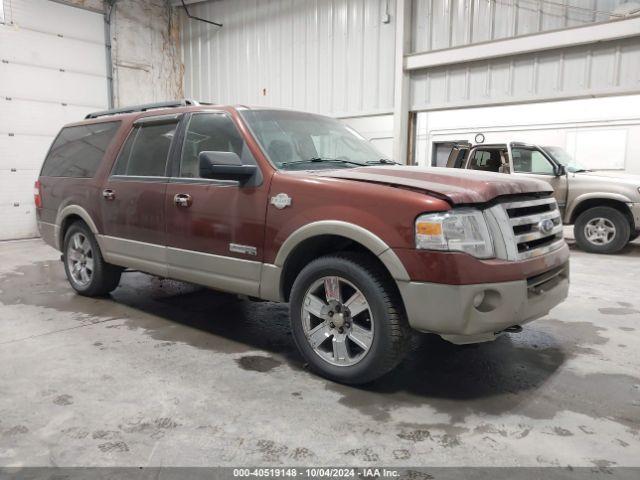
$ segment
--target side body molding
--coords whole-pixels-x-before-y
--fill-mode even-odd
[[[364,246],[379,258],[396,281],[410,281],[409,276],[403,264],[394,252],[385,242],[372,232],[352,223],[335,220],[324,220],[307,224],[294,231],[284,242],[280,248],[273,264],[264,264],[262,269],[260,287],[260,297],[267,300],[278,301],[284,301],[281,289],[281,277],[286,260],[298,245],[310,238],[322,235],[338,235],[354,241]]]

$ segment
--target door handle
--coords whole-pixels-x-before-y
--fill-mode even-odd
[[[192,198],[190,195],[186,194],[176,194],[174,197],[174,202],[177,206],[187,208],[191,206],[192,204]]]
[[[102,196],[107,200],[113,200],[116,198],[115,193],[115,191],[111,189],[104,189],[102,193]]]

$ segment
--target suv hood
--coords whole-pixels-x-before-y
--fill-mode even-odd
[[[485,203],[501,195],[546,192],[551,193],[552,189],[546,182],[530,179],[515,179],[508,174],[435,167],[430,168],[407,166],[374,166],[340,170],[317,171],[313,173],[319,176],[413,188],[444,198],[453,204]]]

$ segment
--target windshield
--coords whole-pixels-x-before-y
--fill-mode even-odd
[[[293,170],[312,170],[334,168],[347,168],[389,162],[373,145],[355,131],[337,120],[322,116],[307,113],[277,110],[241,110],[242,115],[271,161],[278,169]]]
[[[555,146],[544,146],[543,149],[550,155],[559,163],[565,166],[568,171],[573,173],[581,171],[587,171],[587,169],[580,164],[567,152],[563,148]]]

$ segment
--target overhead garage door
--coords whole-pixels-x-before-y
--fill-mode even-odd
[[[104,23],[102,14],[46,0],[0,0],[0,240],[32,237],[37,235],[33,197],[33,186],[48,148],[62,125],[82,118],[87,112],[106,108],[108,104],[108,91]]]

